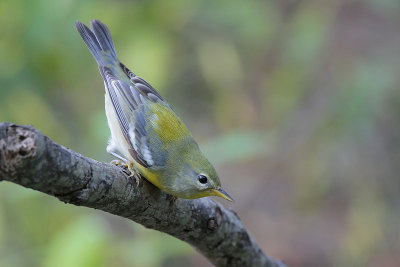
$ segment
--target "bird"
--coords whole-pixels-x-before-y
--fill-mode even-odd
[[[166,101],[148,82],[133,73],[118,59],[110,31],[106,25],[98,20],[90,20],[90,29],[84,24],[79,21],[75,22],[77,30],[96,61],[105,86],[105,109],[108,124],[111,134],[106,151],[127,165],[132,175],[138,174],[163,191],[176,198],[193,199],[211,196],[221,197],[229,201],[233,201],[232,197],[222,188],[218,174],[213,166],[200,150],[199,146],[183,122]]]

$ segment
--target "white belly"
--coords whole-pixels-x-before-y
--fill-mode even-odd
[[[106,89],[105,100],[105,108],[108,125],[110,129],[111,135],[107,149],[108,153],[111,151],[121,155],[121,156],[130,161],[134,161],[133,160],[128,150],[129,146],[123,134],[118,121],[116,113],[113,106],[107,90]]]

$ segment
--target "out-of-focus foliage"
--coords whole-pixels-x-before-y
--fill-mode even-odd
[[[145,78],[173,105],[217,167],[224,187],[237,201],[232,204],[223,202],[235,209],[264,251],[276,258],[284,259],[290,266],[400,266],[400,123],[400,2],[396,0],[375,1],[305,0],[257,1],[153,1],[1,0],[0,8],[0,120],[33,125],[56,141],[81,153],[102,161],[112,160],[104,151],[109,133],[104,113],[103,84],[94,61],[75,30],[74,20],[87,22],[95,17],[110,26],[120,59],[137,74]],[[64,204],[51,197],[3,181],[0,185],[0,266],[202,266],[206,261],[186,244],[164,234],[145,229],[129,221],[94,210]]]

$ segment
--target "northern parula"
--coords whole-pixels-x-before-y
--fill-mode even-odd
[[[110,32],[106,25],[97,20],[92,20],[89,28],[81,22],[76,22],[76,26],[79,33],[97,62],[101,74],[104,80],[105,88],[105,105],[106,115],[111,135],[106,151],[113,155],[126,163],[132,172],[137,172],[157,187],[169,194],[177,197],[189,199],[211,196],[218,196],[230,201],[233,199],[223,190],[217,173],[213,166],[201,152],[198,145],[182,121],[175,113],[170,106],[152,86],[143,79],[137,76],[118,60]]]

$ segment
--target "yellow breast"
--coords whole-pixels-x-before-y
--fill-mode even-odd
[[[152,171],[141,165],[136,163],[135,166],[138,170],[140,174],[141,174],[150,182],[157,187],[161,189],[165,188],[161,185],[160,179],[161,175],[160,172],[156,171]]]

